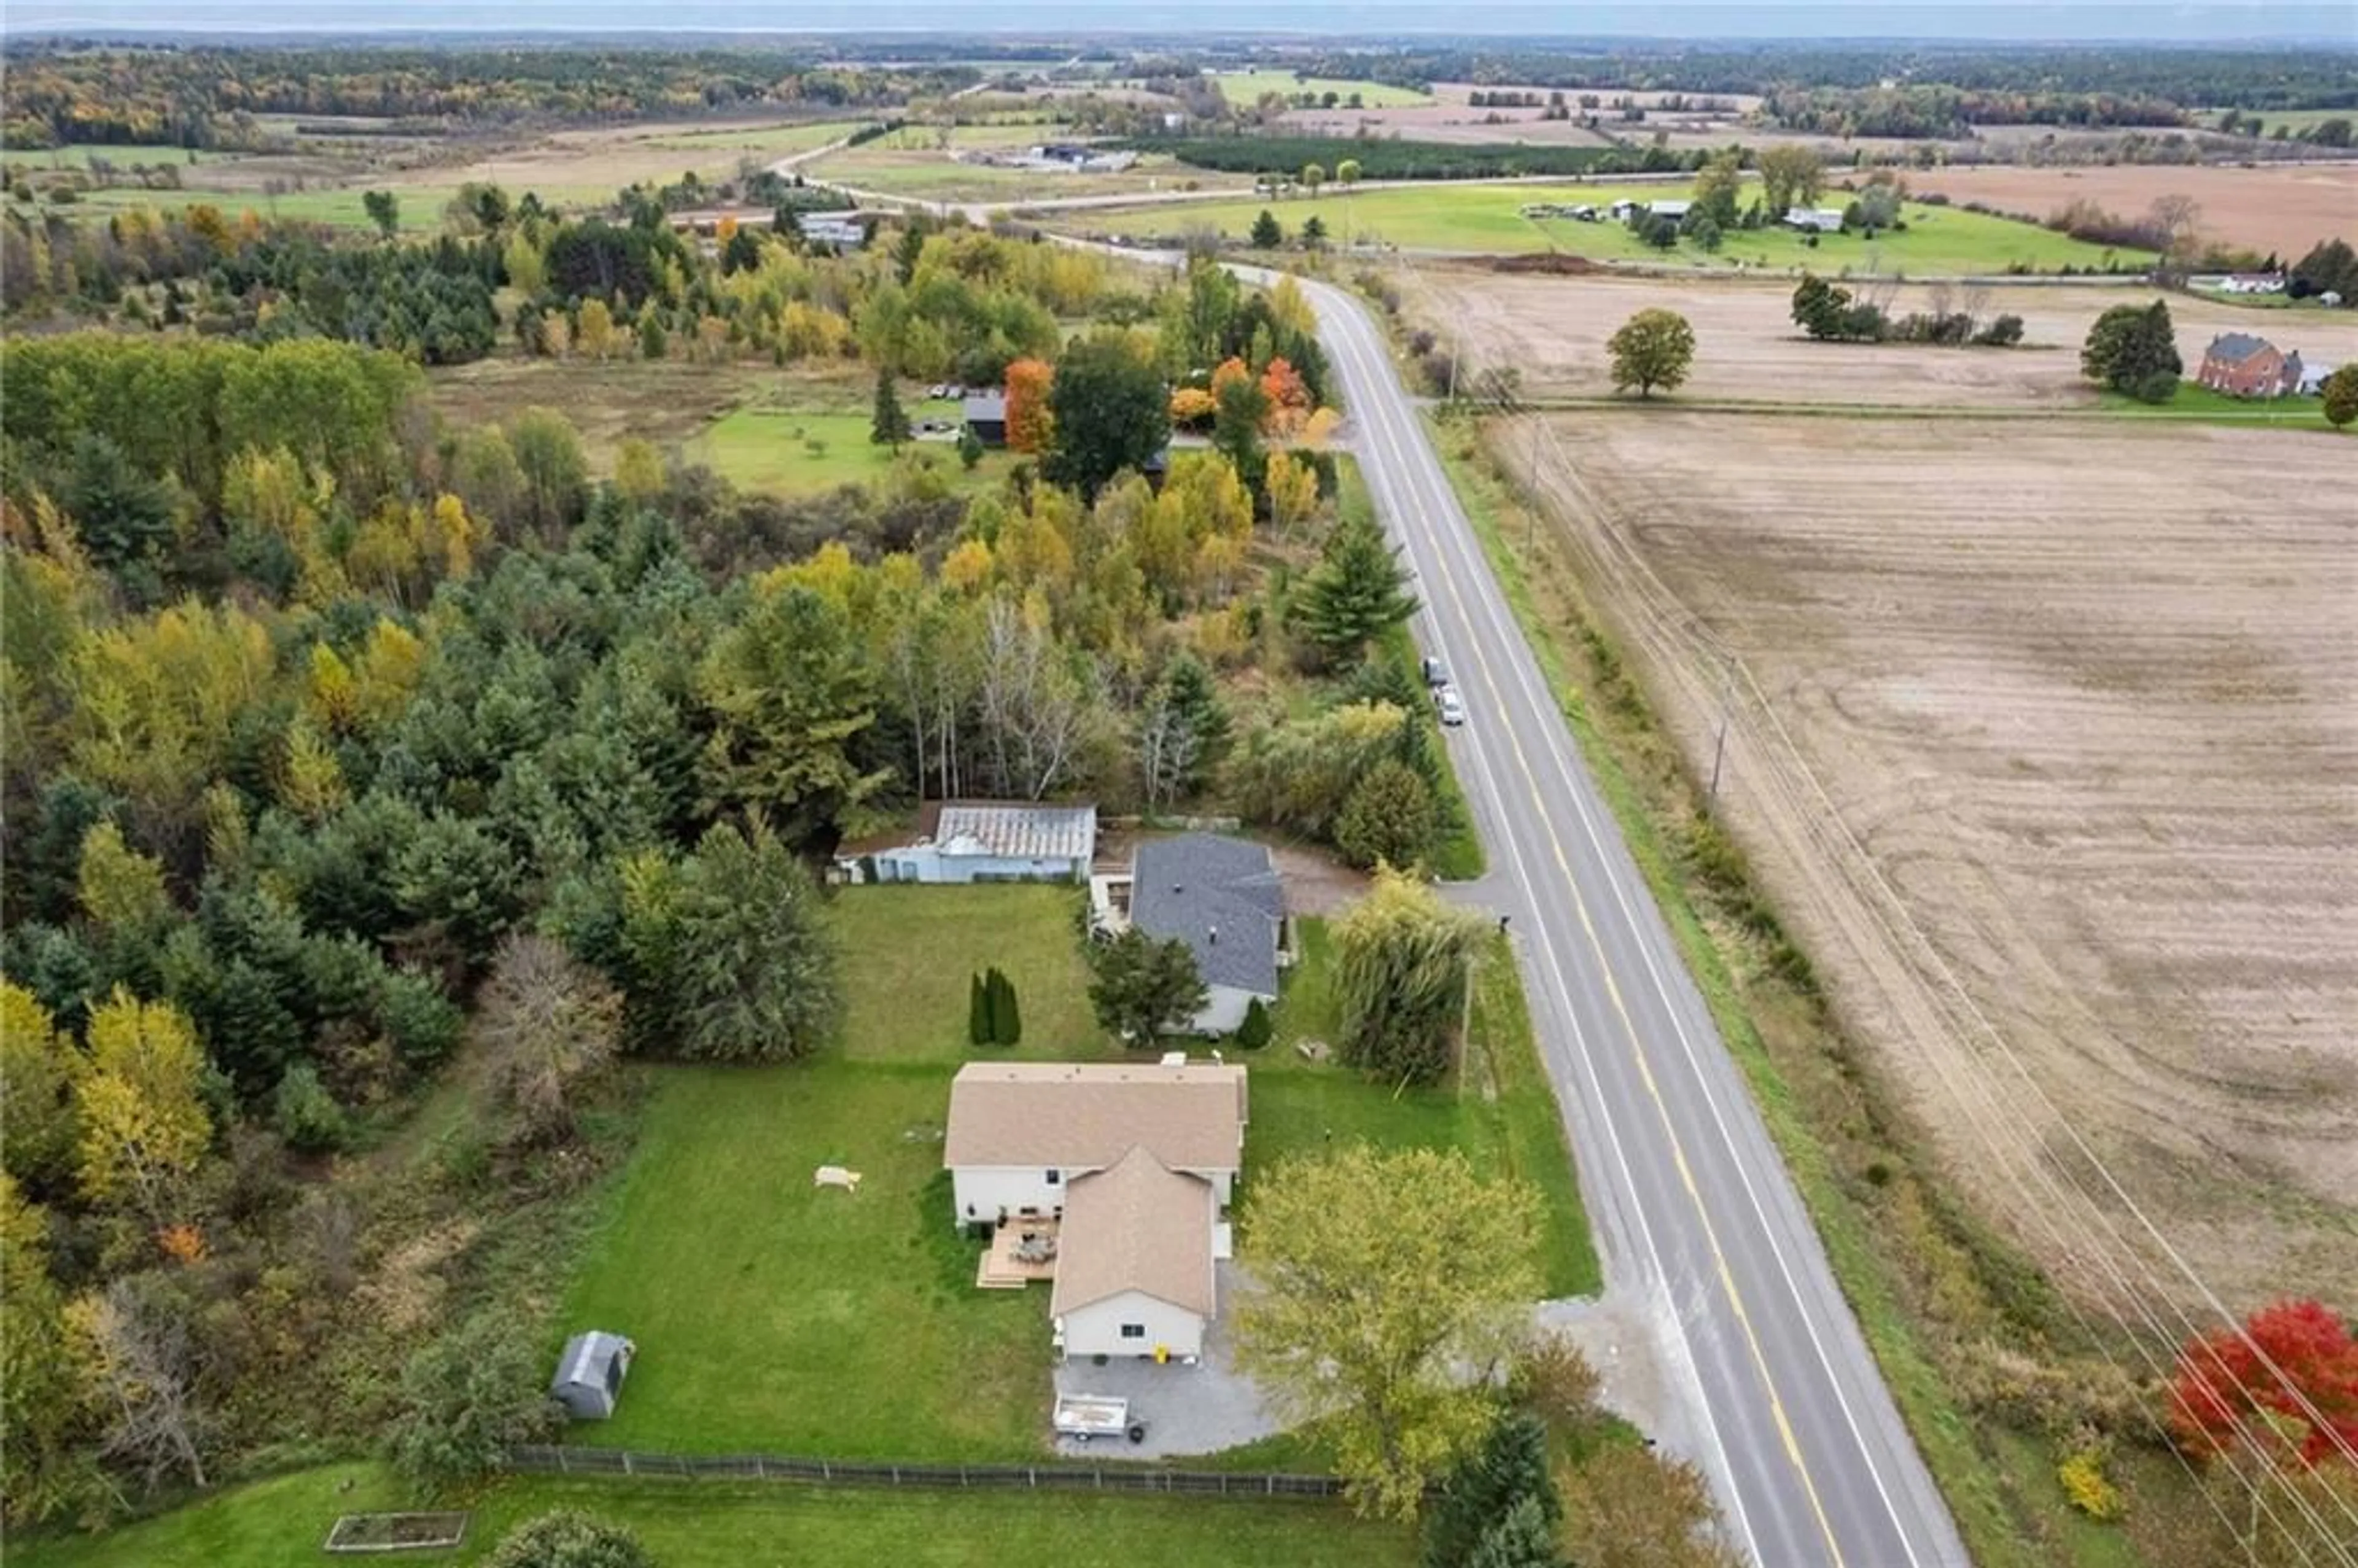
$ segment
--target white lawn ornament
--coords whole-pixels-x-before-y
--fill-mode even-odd
[[[815,1170],[815,1187],[837,1187],[857,1194],[861,1178],[861,1173],[838,1165],[821,1165]]]

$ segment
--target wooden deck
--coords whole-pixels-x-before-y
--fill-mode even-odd
[[[1030,1218],[1012,1220],[996,1230],[979,1264],[976,1281],[979,1288],[1020,1290],[1034,1281],[1052,1281],[1055,1276],[1058,1223],[1055,1219]]]

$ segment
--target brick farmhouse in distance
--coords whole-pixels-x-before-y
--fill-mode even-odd
[[[2265,340],[2250,334],[2230,332],[2215,337],[2206,351],[2196,379],[2206,388],[2240,397],[2277,398],[2296,392],[2302,384],[2302,366],[2299,352],[2285,353]]]

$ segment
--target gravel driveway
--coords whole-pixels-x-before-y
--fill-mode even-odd
[[[1122,1397],[1130,1400],[1133,1419],[1144,1422],[1147,1432],[1143,1444],[1055,1438],[1056,1452],[1062,1456],[1096,1459],[1160,1459],[1204,1454],[1249,1443],[1281,1430],[1275,1417],[1264,1408],[1258,1388],[1234,1366],[1227,1318],[1238,1296],[1241,1281],[1232,1261],[1217,1264],[1217,1293],[1221,1313],[1208,1326],[1204,1357],[1193,1368],[1175,1362],[1160,1366],[1146,1358],[1116,1358],[1100,1368],[1085,1357],[1056,1367],[1054,1379],[1058,1393]]]

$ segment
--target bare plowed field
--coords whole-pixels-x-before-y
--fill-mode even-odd
[[[2161,196],[2183,194],[2201,204],[2200,230],[2207,236],[2295,260],[2321,239],[2358,237],[2358,162],[2324,165],[2210,166],[2124,165],[2081,168],[1972,167],[1910,173],[1911,190],[1945,193],[1960,203],[1971,200],[2042,220],[2076,199],[2086,199],[2125,217],[2140,216]]]
[[[1606,341],[1636,310],[1661,305],[1688,317],[1699,343],[1693,373],[1681,395],[1695,398],[1921,407],[2093,406],[2097,396],[2079,374],[2078,350],[2095,319],[2112,306],[2161,297],[2150,290],[2071,286],[1953,287],[1944,291],[1951,309],[1971,305],[1985,318],[2010,312],[2025,319],[2025,346],[2006,350],[1818,343],[1803,340],[1790,319],[1791,278],[1760,282],[1603,276],[1559,277],[1503,275],[1466,266],[1432,265],[1404,276],[1407,313],[1476,365],[1518,367],[1524,393],[1539,395],[1602,395],[1611,393]],[[2168,298],[2190,374],[2212,337],[2221,331],[2259,332],[2312,362],[2331,364],[2358,359],[2358,313],[2265,311],[2173,295]],[[1939,287],[1854,284],[1898,314],[1936,308]]]
[[[2115,1297],[2103,1258],[2143,1260],[2183,1303],[2191,1294],[2074,1140],[2085,1143],[2203,1276],[2239,1306],[2288,1292],[2358,1298],[2358,514],[2340,496],[2353,448],[2341,437],[2197,427],[2170,428],[1602,412],[1556,416],[1538,466],[1591,582],[1691,760],[1706,768],[1724,692],[1733,692],[1723,801],[1777,904],[1802,937],[1844,1019],[1921,1111],[1953,1179],[2079,1293]]]

